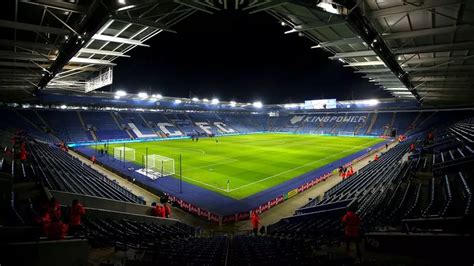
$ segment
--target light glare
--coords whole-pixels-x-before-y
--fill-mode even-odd
[[[127,93],[126,92],[122,90],[119,90],[115,92],[116,96],[122,97],[127,95]]]
[[[254,102],[253,105],[255,108],[262,108],[263,105],[262,102],[258,101],[256,102]]]

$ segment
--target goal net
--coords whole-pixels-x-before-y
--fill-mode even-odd
[[[147,169],[153,171],[154,174],[158,176],[167,176],[175,174],[175,166],[174,159],[167,157],[155,154],[151,154],[153,155],[148,155],[145,159],[145,165]]]
[[[114,158],[121,161],[135,161],[135,149],[124,147],[115,147],[114,150]]]

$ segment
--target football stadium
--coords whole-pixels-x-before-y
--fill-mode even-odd
[[[101,265],[473,265],[472,250],[474,228],[472,194],[474,178],[474,95],[472,86],[474,70],[474,0],[78,0],[5,0],[0,15],[0,235],[0,265]]]

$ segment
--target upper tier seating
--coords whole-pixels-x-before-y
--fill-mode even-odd
[[[72,141],[88,141],[93,140],[92,136],[82,125],[79,119],[79,113],[74,111],[43,110],[45,111],[37,111],[45,120],[56,136],[58,136],[61,140],[69,142]]]
[[[130,137],[124,130],[118,126],[115,120],[114,122],[113,114],[109,112],[95,111],[82,111],[81,114],[83,118],[85,124],[87,128],[94,130],[98,140],[117,139],[129,139]]]

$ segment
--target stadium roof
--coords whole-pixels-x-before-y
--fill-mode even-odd
[[[0,92],[2,96],[12,91],[19,92],[38,90],[56,91],[61,90],[84,91],[86,80],[100,71],[115,65],[114,60],[120,57],[128,57],[127,52],[136,47],[148,47],[147,40],[164,31],[175,32],[172,26],[196,12],[213,13],[223,9],[239,9],[249,13],[266,12],[289,28],[284,34],[299,34],[314,41],[313,49],[323,49],[331,53],[330,59],[340,60],[343,66],[353,68],[355,72],[364,73],[364,77],[388,90],[396,97],[433,103],[456,104],[470,103],[474,95],[472,88],[474,61],[473,0],[384,0],[336,1],[345,5],[325,5],[327,1],[295,0],[288,1],[272,0],[233,1],[229,0],[69,0],[7,0],[15,12],[7,18],[0,20]]]

